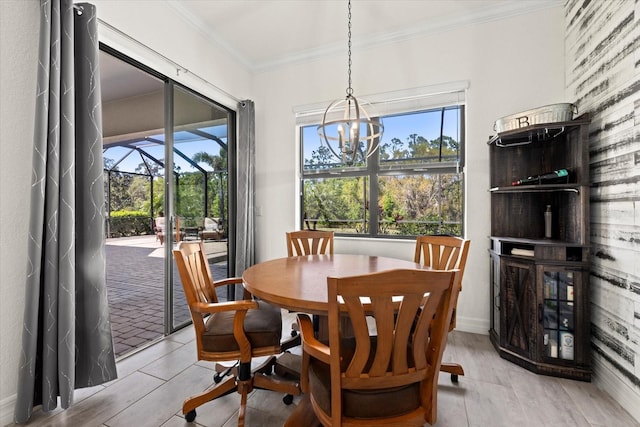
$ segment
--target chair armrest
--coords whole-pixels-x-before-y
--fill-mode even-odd
[[[233,325],[233,334],[240,351],[240,362],[250,362],[252,357],[251,349],[251,345],[244,331],[244,320],[249,309],[259,309],[258,302],[253,300],[241,300],[235,301],[216,303],[203,303],[199,302],[191,306],[191,310],[201,313],[212,314],[222,312],[234,312]]]
[[[229,278],[217,280],[213,282],[214,286],[217,287],[226,285],[237,284],[242,284],[243,282],[241,277],[232,277],[234,278]]]
[[[216,281],[213,282],[214,288],[227,285],[243,284],[242,278],[240,277],[234,277],[232,278],[223,279]],[[243,299],[248,300],[252,298],[252,294],[243,286]]]
[[[302,339],[303,350],[313,357],[325,363],[330,364],[330,348],[315,338],[313,324],[308,315],[304,314],[297,314],[297,321],[299,326]]]
[[[233,334],[240,352],[240,362],[250,362],[252,357],[251,345],[244,331],[244,323],[248,310],[259,308],[258,302],[253,300],[242,300],[238,301],[215,303],[199,303],[194,304],[190,307],[193,311],[205,314],[211,314],[223,312],[234,312],[233,323]]]
[[[233,301],[216,303],[215,304],[209,303],[203,303],[199,302],[193,305],[192,308],[195,311],[201,313],[209,313],[211,314],[220,312],[245,310],[253,309],[257,309],[258,305],[257,301],[249,300],[241,300],[237,301]]]

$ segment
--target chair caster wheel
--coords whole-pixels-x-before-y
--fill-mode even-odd
[[[451,374],[451,379],[452,383],[458,383],[458,375],[454,374]]]
[[[216,373],[213,378],[214,383],[216,384],[220,383],[222,379],[222,375],[219,374],[221,373]]]
[[[283,402],[285,405],[289,405],[293,403],[293,395],[289,394],[287,394],[282,398]]]
[[[196,417],[196,410],[194,409],[190,411],[185,415],[185,417],[186,421],[190,423],[194,421]]]

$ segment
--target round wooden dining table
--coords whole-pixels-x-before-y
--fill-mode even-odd
[[[315,255],[280,258],[258,263],[246,269],[242,276],[245,288],[251,293],[259,298],[278,306],[289,310],[321,315],[326,315],[328,311],[327,277],[332,276],[341,277],[365,274],[395,269],[417,269],[429,268],[411,261],[386,257],[350,254],[335,254],[333,255]]]
[[[326,317],[328,310],[327,276],[341,277],[365,274],[395,269],[419,269],[430,268],[411,261],[385,257],[347,254],[335,254],[333,255],[316,255],[281,258],[258,263],[246,269],[242,276],[245,288],[255,296],[277,306],[294,311],[319,315],[321,320],[318,333],[320,337],[326,335]],[[321,427],[314,413],[308,395],[304,395],[302,399],[286,421],[283,427]]]

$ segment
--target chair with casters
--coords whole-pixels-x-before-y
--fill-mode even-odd
[[[333,255],[334,232],[330,231],[301,230],[288,232],[286,234],[287,249],[288,257],[298,256],[319,255]],[[292,326],[291,335],[294,338],[298,332],[298,326],[295,322]],[[318,329],[318,319],[316,315],[313,317],[316,332]]]
[[[460,274],[459,270],[440,271],[416,269],[399,269],[348,277],[328,277],[328,306],[329,340],[328,346],[315,338],[311,321],[307,314],[298,314],[303,350],[301,383],[304,396],[302,404],[312,407],[314,413],[323,426],[421,426],[435,423],[437,412],[437,392],[439,368],[447,339],[452,310],[451,302],[457,289]]]
[[[287,381],[270,375],[277,360],[276,356],[286,349],[281,345],[282,327],[282,319],[280,309],[264,302],[252,299],[250,294],[245,290],[244,299],[239,301],[219,302],[216,292],[221,286],[242,285],[242,278],[231,278],[213,281],[204,249],[204,243],[200,242],[180,242],[173,253],[195,330],[198,360],[218,362],[237,362],[230,368],[216,363],[214,382],[214,386],[185,400],[183,404],[183,413],[188,422],[194,421],[197,407],[212,400],[235,391],[241,395],[238,422],[239,427],[244,425],[247,395],[255,388],[266,389],[285,393],[283,400],[286,405],[292,403],[294,395],[301,393],[298,381]],[[264,362],[251,370],[252,357],[268,356]]]
[[[459,269],[461,272],[460,287],[459,291],[461,291],[462,277],[464,273],[467,257],[470,245],[470,240],[466,240],[456,236],[436,235],[424,235],[416,237],[416,245],[415,249],[414,262],[423,264],[437,270]],[[451,381],[457,384],[459,375],[464,375],[463,367],[459,364],[455,363],[442,362],[440,370],[451,374]],[[453,312],[449,331],[452,331],[456,326],[456,312],[458,292],[452,302]]]

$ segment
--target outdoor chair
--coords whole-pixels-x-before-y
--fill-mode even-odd
[[[444,271],[409,269],[405,270],[392,270],[350,277],[328,277],[328,303],[329,345],[316,340],[309,315],[298,314],[303,350],[301,382],[304,398],[300,405],[311,406],[322,426],[373,426],[377,425],[422,426],[426,422],[432,424],[436,421],[438,375],[452,313],[451,302],[459,286],[460,270]],[[345,315],[352,326],[352,332],[344,334],[342,328],[349,328],[344,321]],[[374,318],[374,327],[369,327],[367,316]]]
[[[449,329],[451,332],[456,326],[456,314],[457,300],[461,287],[467,258],[470,245],[470,240],[466,240],[455,236],[431,235],[425,235],[416,237],[416,244],[414,258],[414,262],[423,264],[437,270],[444,270],[459,269],[461,273],[460,282],[460,289],[454,295],[452,302],[453,312]],[[459,375],[464,375],[463,367],[459,364],[455,363],[442,363],[440,369],[444,372],[450,373],[452,382],[457,383]]]
[[[289,381],[270,375],[277,361],[275,356],[286,349],[281,345],[282,321],[280,309],[265,302],[252,299],[251,295],[245,290],[244,300],[237,301],[219,302],[216,293],[218,287],[230,285],[242,285],[242,278],[231,278],[213,281],[202,242],[181,242],[173,253],[180,276],[195,330],[198,360],[219,362],[228,361],[238,361],[231,369],[217,364],[214,379],[216,385],[185,400],[183,404],[183,413],[188,422],[192,422],[196,417],[196,408],[210,401],[236,390],[241,395],[238,422],[239,427],[244,425],[247,396],[254,387],[286,393],[283,400],[286,405],[292,403],[294,396],[301,392],[297,381]],[[251,370],[252,357],[269,356],[262,364]]]
[[[156,235],[157,240],[159,240],[161,244],[164,244],[165,234],[165,217],[163,216],[159,216],[154,219],[154,231]]]
[[[161,216],[154,218],[154,231],[158,240],[163,244],[166,238],[166,225],[165,218],[162,214]],[[180,228],[180,217],[175,217],[176,224],[174,231],[174,238],[176,242],[181,241],[185,236],[184,230]]]
[[[223,232],[224,232],[221,219],[219,218],[215,218],[205,217],[203,223],[203,227],[198,233],[200,240],[221,240],[224,236]]]

